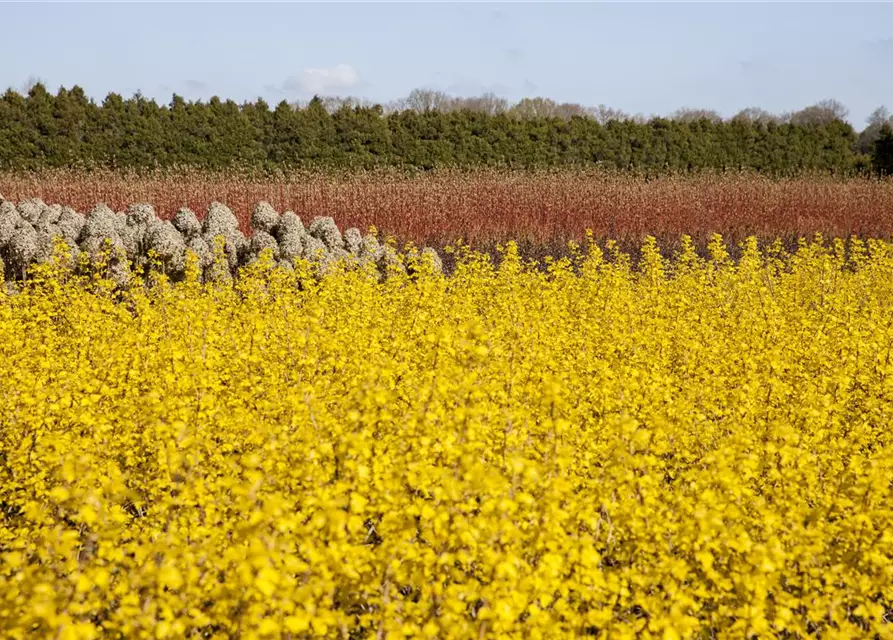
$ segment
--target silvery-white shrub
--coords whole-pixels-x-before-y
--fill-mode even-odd
[[[333,218],[329,216],[317,216],[311,223],[309,227],[309,234],[313,237],[323,242],[326,248],[330,251],[337,249],[344,249],[344,244],[341,234]]]
[[[118,260],[113,260],[108,267],[107,275],[118,287],[126,285],[130,281],[131,275],[130,262]]]
[[[182,239],[182,234],[173,226],[172,221],[167,221],[156,218],[151,218],[146,227],[146,238],[152,233],[155,228],[162,226],[168,226],[174,229]]]
[[[408,272],[413,273],[419,270],[421,264],[429,264],[435,273],[442,273],[443,267],[441,259],[438,253],[433,248],[427,247],[420,251],[417,249],[412,249],[405,254],[406,264]]]
[[[309,260],[319,260],[324,259],[327,252],[326,246],[322,241],[315,237],[311,236],[305,236],[302,238],[303,248],[303,256]]]
[[[283,213],[280,217],[273,234],[281,243],[284,237],[292,235],[302,236],[306,235],[306,231],[300,217],[290,210]]]
[[[182,233],[185,239],[191,239],[200,234],[202,230],[202,226],[194,212],[187,208],[181,208],[172,219],[172,223],[177,230]]]
[[[108,238],[120,241],[120,235],[119,231],[121,227],[118,215],[104,204],[100,203],[93,208],[85,217],[85,223],[81,232],[81,239],[85,240],[89,238]]]
[[[79,247],[75,244],[69,244],[68,247],[72,266],[76,266],[78,264],[81,251]]]
[[[250,244],[239,230],[236,233],[227,238],[227,254],[231,270],[235,271],[240,265],[245,263],[249,259],[250,253]]]
[[[0,204],[0,249],[2,249],[9,241],[17,228],[22,221],[21,217],[12,202],[5,201]]]
[[[249,246],[247,241],[239,230],[225,234],[209,235],[202,236],[205,241],[211,249],[213,254],[215,245],[215,241],[217,237],[223,238],[224,244],[224,252],[227,259],[228,267],[232,272],[247,259]]]
[[[343,264],[350,266],[350,262],[353,256],[343,249],[337,249],[323,254],[317,261],[319,274],[323,276],[329,273],[336,265]]]
[[[279,215],[271,205],[265,201],[261,201],[253,210],[251,218],[251,225],[253,230],[272,234],[279,221]]]
[[[376,263],[381,274],[385,276],[394,271],[404,272],[405,268],[399,259],[397,251],[391,245],[384,245],[377,258]]]
[[[38,219],[34,224],[34,225],[37,230],[44,229],[48,229],[58,223],[63,209],[61,205],[56,204],[52,205],[48,205],[44,207]]]
[[[120,238],[114,237],[88,236],[78,244],[79,249],[90,257],[91,261],[95,262],[101,258],[108,252],[108,258],[113,260],[120,261],[121,257],[126,257],[126,251]]]
[[[279,236],[279,252],[281,259],[291,264],[295,258],[301,257],[304,252],[304,245],[301,234],[296,233],[290,233]]]
[[[126,222],[130,226],[139,226],[148,227],[151,221],[157,218],[154,208],[151,204],[145,203],[137,203],[129,206],[125,213]]]
[[[85,217],[68,207],[63,207],[58,222],[58,227],[62,236],[70,246],[75,244],[80,236],[85,224]]]
[[[118,226],[119,231],[127,227],[128,225],[127,219],[127,215],[125,211],[117,211],[116,214],[116,222]]]
[[[119,230],[118,235],[127,255],[130,260],[139,260],[144,256],[143,245],[143,240],[145,233],[145,229],[137,226],[125,226]]]
[[[42,263],[47,262],[53,257],[54,249],[54,242],[56,237],[61,237],[61,232],[56,228],[50,227],[45,229],[39,229],[35,232],[36,236],[36,240],[37,250],[33,258],[33,262]]]
[[[224,248],[230,271],[234,271],[247,257],[248,243],[238,228],[238,220],[229,208],[218,202],[214,202],[209,207],[203,223],[203,231],[204,239],[213,250],[216,236],[222,236],[226,242]]]
[[[160,222],[156,216],[154,208],[149,203],[137,203],[129,206],[124,213],[125,223],[125,228],[121,230],[121,236],[128,251],[128,255],[133,259],[144,258],[146,251],[146,243],[148,235],[152,226]]]
[[[46,205],[40,198],[31,198],[20,201],[16,208],[22,218],[32,224],[36,223],[39,219]]]
[[[361,251],[361,256],[375,260],[378,260],[382,253],[382,248],[377,238],[370,234],[363,237],[363,245]]]
[[[200,236],[197,236],[190,238],[186,244],[186,248],[191,250],[197,255],[199,266],[203,271],[209,267],[213,261],[213,253],[212,249],[205,240],[205,239]]]
[[[185,268],[185,255],[186,245],[180,232],[175,228],[171,222],[163,221],[152,225],[146,239],[147,251],[154,251],[165,272],[169,274],[181,274]]]
[[[216,254],[217,248],[216,244],[209,243],[211,254],[211,259],[204,271],[204,280],[207,282],[213,282],[228,281],[232,279],[233,275],[233,270],[230,265],[226,253],[224,246],[224,260],[221,264]],[[216,237],[225,238],[222,235]]]
[[[24,277],[28,266],[38,257],[41,249],[37,232],[29,225],[23,225],[16,229],[7,244],[5,254],[9,272],[6,277]]]
[[[250,251],[252,260],[258,258],[263,251],[267,249],[271,249],[273,254],[273,259],[278,260],[280,256],[279,246],[274,237],[265,231],[255,231],[250,240]]]
[[[442,273],[443,271],[443,265],[441,257],[436,250],[430,247],[425,247],[421,253],[423,258],[430,260],[433,268],[435,272]]]
[[[359,255],[363,246],[363,238],[361,232],[355,228],[348,228],[344,233],[343,239],[346,250],[352,254]]]
[[[219,202],[215,201],[209,205],[202,227],[203,234],[212,238],[218,235],[225,235],[232,234],[239,231],[239,227],[237,218],[227,206]]]

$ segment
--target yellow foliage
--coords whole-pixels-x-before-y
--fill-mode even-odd
[[[806,241],[793,254],[747,242],[737,263],[717,236],[705,260],[683,239],[681,255],[667,261],[649,239],[637,268],[611,244],[605,254],[591,246],[539,269],[524,262],[510,243],[499,264],[463,249],[454,275],[395,273],[382,282],[363,271],[335,270],[317,282],[306,263],[291,272],[260,266],[236,282],[171,284],[162,278],[121,291],[47,270],[15,295],[0,294],[0,630],[8,638],[349,638],[794,637],[891,637],[893,591],[893,244],[877,241],[849,246]]]

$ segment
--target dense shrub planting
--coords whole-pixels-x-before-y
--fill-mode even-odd
[[[893,361],[893,244],[887,241],[803,242],[794,254],[746,241],[736,263],[718,237],[703,260],[684,237],[675,260],[664,260],[652,238],[643,243],[640,269],[591,245],[542,271],[525,264],[510,244],[499,264],[465,250],[452,277],[427,270],[380,280],[366,270],[335,270],[321,281],[308,276],[299,259],[293,272],[257,262],[233,283],[153,280],[115,295],[44,265],[16,296],[0,293],[0,627],[7,638],[538,638],[889,637],[893,612]],[[299,224],[262,206],[253,214],[258,247],[271,248]],[[104,211],[82,222],[128,243],[115,214]],[[235,233],[232,216],[218,207],[202,223],[225,237]],[[319,220],[311,238],[338,245],[335,226]],[[127,215],[149,230],[167,229],[138,207]],[[192,216],[176,220],[177,233],[204,237]],[[42,219],[48,209],[20,202],[16,215]],[[364,240],[346,232],[341,240],[354,246]]]
[[[77,271],[96,271],[97,267],[120,285],[126,284],[134,273],[144,273],[151,267],[177,282],[186,276],[188,255],[194,257],[198,271],[204,279],[229,279],[242,267],[254,263],[266,250],[274,262],[287,269],[293,269],[295,259],[303,257],[317,265],[322,274],[336,262],[362,267],[367,264],[384,276],[390,268],[403,268],[402,259],[390,244],[380,244],[374,235],[363,236],[357,228],[347,229],[343,235],[331,217],[315,217],[305,229],[300,218],[290,210],[281,215],[266,202],[258,203],[251,216],[252,234],[247,239],[240,229],[238,220],[229,208],[217,201],[210,204],[202,221],[188,208],[180,208],[171,220],[161,221],[150,204],[135,204],[117,213],[104,204],[97,205],[84,216],[69,207],[49,205],[38,199],[23,200],[17,204],[0,198],[0,264],[7,278],[25,279],[32,265],[48,262],[62,252],[64,262]],[[409,258],[431,259],[436,269],[442,268],[439,257],[434,249],[426,248],[421,251],[411,250]]]

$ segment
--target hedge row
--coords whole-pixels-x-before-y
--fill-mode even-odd
[[[775,175],[812,171],[846,173],[870,166],[870,158],[855,152],[856,134],[850,124],[837,120],[821,124],[784,124],[737,119],[727,122],[704,119],[686,122],[656,118],[644,123],[631,120],[613,120],[604,125],[586,117],[517,119],[505,114],[493,115],[467,110],[451,112],[405,110],[385,115],[380,107],[345,107],[330,114],[319,99],[299,110],[284,102],[273,108],[262,100],[241,105],[213,97],[209,102],[188,102],[177,96],[166,106],[139,95],[126,99],[111,93],[100,105],[89,99],[80,88],[64,89],[53,95],[37,84],[25,97],[11,90],[0,97],[0,170],[24,170],[82,165],[138,168],[187,166],[210,169],[230,167],[288,168],[303,167],[361,168],[394,167],[426,170],[441,167],[507,167],[516,168],[592,166],[657,173],[702,170],[752,169]]]
[[[315,217],[306,229],[295,212],[278,213],[266,202],[259,203],[252,213],[250,238],[241,233],[236,217],[228,207],[217,202],[212,203],[201,221],[192,210],[183,208],[170,220],[159,220],[150,204],[135,204],[120,213],[100,203],[85,215],[60,205],[48,205],[36,198],[18,202],[0,201],[0,265],[7,280],[21,280],[27,277],[30,266],[53,260],[59,239],[63,241],[68,260],[78,269],[87,270],[100,266],[118,284],[125,284],[134,273],[144,272],[150,264],[176,281],[185,278],[188,252],[194,254],[203,280],[227,279],[236,275],[239,269],[255,262],[266,249],[282,268],[292,269],[296,259],[304,258],[317,266],[320,274],[339,261],[358,267],[372,265],[384,277],[391,268],[403,269],[403,259],[390,244],[380,244],[374,235],[363,236],[356,227],[341,232],[332,217]],[[435,268],[442,269],[439,255],[432,249],[427,248],[406,257],[430,258]]]

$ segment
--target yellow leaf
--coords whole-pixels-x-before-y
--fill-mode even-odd
[[[301,633],[307,631],[310,627],[310,618],[304,610],[299,610],[284,619],[284,625],[288,631],[294,633]]]
[[[174,590],[178,589],[183,586],[184,581],[182,575],[178,569],[171,565],[166,565],[159,570],[158,575],[158,580],[160,585]]]

